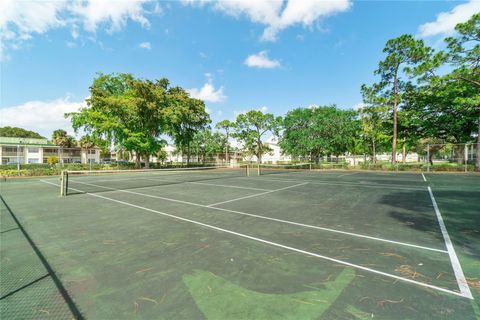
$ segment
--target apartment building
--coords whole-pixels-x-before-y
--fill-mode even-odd
[[[55,145],[46,139],[27,138],[7,137],[0,137],[0,152],[1,164],[14,164],[18,163],[23,164],[36,164],[47,163],[48,158],[51,156],[56,156],[59,160],[59,162],[68,163],[79,163],[100,162],[100,149],[96,148],[90,149],[84,149],[79,147],[69,148],[63,148]]]

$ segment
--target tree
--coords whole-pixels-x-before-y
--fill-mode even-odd
[[[58,129],[53,132],[52,137],[52,142],[56,145],[65,148],[69,148],[73,147],[76,143],[75,139],[71,136],[68,135],[66,131],[61,129]]]
[[[186,141],[184,128],[195,128],[209,118],[202,101],[190,98],[184,90],[178,87],[170,87],[166,78],[155,81],[136,79],[130,74],[119,74],[105,75],[101,74],[94,80],[90,90],[91,96],[87,101],[87,107],[82,109],[78,112],[67,114],[72,120],[72,124],[75,130],[82,128],[95,139],[102,139],[114,143],[118,148],[136,154],[136,167],[140,166],[141,158],[144,158],[146,168],[148,168],[150,155],[156,154],[166,143],[162,136],[168,134],[176,140]]]
[[[11,127],[7,126],[5,127],[1,127],[0,130],[0,136],[3,137],[9,137],[30,138],[36,138],[40,139],[45,138],[36,132],[30,131],[22,128],[16,127]]]
[[[318,162],[320,157],[333,155],[337,156],[348,151],[354,152],[355,146],[355,139],[358,128],[358,123],[356,120],[356,113],[352,110],[343,110],[339,109],[335,106],[317,106],[310,108],[298,108],[288,112],[283,121],[283,134],[280,143],[282,150],[291,155],[297,157],[308,158],[312,161]]]
[[[432,54],[432,49],[425,46],[422,40],[415,40],[412,35],[402,35],[400,37],[388,40],[383,51],[386,55],[385,59],[380,62],[375,74],[380,76],[380,82],[374,86],[377,94],[383,96],[387,101],[388,105],[391,105],[393,121],[392,146],[392,164],[396,164],[397,142],[397,133],[398,120],[397,115],[398,111],[398,107],[401,102],[403,85],[401,76],[404,74],[412,74],[415,66],[419,64],[428,56]]]
[[[420,88],[408,92],[405,96],[405,102],[404,111],[409,120],[410,126],[417,136],[424,139],[440,140],[444,143],[461,144],[472,142],[473,138],[472,134],[476,129],[478,118],[478,114],[474,106],[470,104],[479,99],[477,90],[467,82],[459,81],[452,81],[443,78],[451,76],[447,75],[429,83]],[[463,148],[454,148],[459,162],[463,162]]]
[[[480,12],[472,16],[467,22],[458,24],[455,28],[457,35],[456,37],[450,37],[445,40],[448,46],[448,50],[447,54],[450,62],[455,68],[448,77],[471,87],[471,89],[477,93],[469,98],[463,98],[463,102],[466,112],[473,111],[477,113],[477,130],[476,166],[475,164],[476,171],[480,171],[480,94],[478,94],[480,91]]]
[[[83,149],[91,149],[95,147],[95,141],[89,135],[85,135],[81,137],[78,142],[79,147]]]
[[[175,87],[170,91],[176,101],[175,106],[169,115],[171,118],[170,133],[173,138],[178,149],[187,154],[187,166],[189,166],[191,154],[191,145],[195,134],[211,122],[209,115],[206,111],[204,102],[198,99],[190,98],[187,92],[183,89],[179,87]]]
[[[366,146],[366,147],[370,152],[372,162],[376,164],[376,156],[379,151],[385,150],[385,147],[390,140],[390,136],[386,132],[386,127],[388,114],[386,106],[367,105],[359,110],[360,114],[361,131],[361,135]]]
[[[277,136],[282,121],[280,117],[274,117],[274,115],[269,113],[265,114],[261,111],[255,110],[251,110],[244,114],[238,114],[235,124],[235,131],[232,136],[242,143],[244,151],[248,154],[255,155],[257,159],[257,163],[261,163],[263,154],[271,151],[271,149],[263,141],[267,132]]]
[[[225,150],[225,140],[223,135],[219,132],[213,132],[208,128],[207,128],[200,131],[196,132],[192,141],[192,146],[191,151],[192,155],[196,155],[204,164],[207,157],[211,158],[221,153]]]
[[[230,145],[229,142],[230,134],[231,130],[235,128],[235,123],[228,120],[224,120],[217,123],[216,126],[217,129],[223,129],[225,132],[225,160],[228,165],[229,162],[229,149]]]

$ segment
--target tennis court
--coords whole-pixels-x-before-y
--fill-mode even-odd
[[[2,181],[1,258],[1,315],[7,318],[185,319],[475,319],[480,317],[480,187],[480,175],[342,171],[317,171],[306,168],[266,166],[262,168],[167,170],[163,171],[66,173],[62,183],[58,177]]]

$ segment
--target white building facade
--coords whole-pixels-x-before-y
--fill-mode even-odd
[[[90,149],[83,149],[79,147],[73,148],[62,148],[53,144],[46,139],[7,137],[0,137],[0,154],[1,164],[14,164],[18,163],[23,164],[38,164],[47,163],[49,157],[56,156],[60,162],[67,163],[82,163],[86,164],[91,162],[96,163],[100,162],[100,149],[96,148]]]

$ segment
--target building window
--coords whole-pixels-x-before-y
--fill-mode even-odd
[[[17,147],[4,147],[6,146],[2,147],[2,153],[8,156],[15,155],[17,154]],[[18,148],[18,153],[21,154],[23,153],[23,147],[19,147],[21,148]]]
[[[92,155],[96,154],[96,150],[88,150],[88,154],[94,154]]]
[[[39,152],[39,148],[28,148],[28,153],[38,153]]]
[[[2,164],[8,164],[9,162],[9,158],[5,157],[2,157]]]
[[[29,164],[35,164],[39,163],[39,159],[37,158],[29,158],[28,161]]]
[[[58,155],[58,149],[52,148],[44,148],[44,150],[43,150],[45,155]]]

